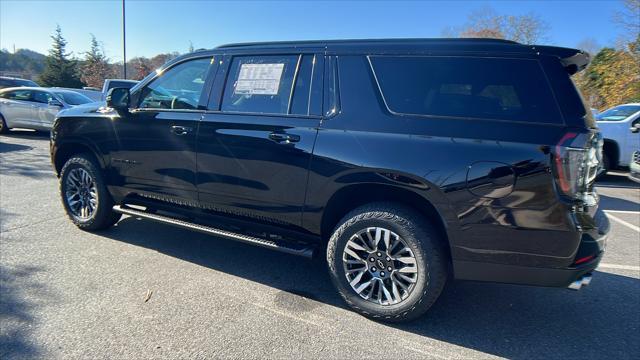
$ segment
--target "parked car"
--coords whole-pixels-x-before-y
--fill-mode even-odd
[[[634,181],[640,183],[640,150],[637,150],[633,152],[632,157],[630,163],[630,169],[629,178]]]
[[[105,100],[108,93],[112,88],[126,88],[130,89],[140,82],[135,80],[119,79],[105,79],[102,90],[102,99],[100,100]]]
[[[83,89],[73,88],[59,87],[55,87],[51,89],[65,90],[72,91],[81,94],[90,99],[94,102],[98,102],[103,101],[103,99],[102,92],[98,90],[99,91],[89,89],[81,88]]]
[[[18,88],[7,88],[0,91],[0,133],[6,132],[12,128],[23,128],[39,130],[50,130],[56,115],[60,110],[68,109],[78,105],[94,102],[92,100],[76,92],[54,88],[28,87],[20,87]]]
[[[61,111],[52,130],[51,161],[60,181],[62,204],[74,225],[91,232],[114,225],[124,214],[185,228],[229,239],[296,255],[325,257],[334,285],[350,307],[367,316],[386,321],[401,321],[419,317],[435,302],[448,278],[581,289],[591,281],[591,273],[601,260],[610,224],[599,209],[593,183],[600,166],[601,136],[569,77],[589,64],[589,55],[576,49],[524,45],[509,41],[482,39],[413,39],[261,43],[228,45],[179,57],[130,90],[114,87],[106,99],[107,108],[85,107]]]
[[[640,134],[629,131],[629,129],[640,123],[640,103],[630,103],[611,108],[601,113],[596,117],[598,126],[604,138],[604,146],[603,155],[605,171],[619,167],[629,167],[632,152],[637,149],[640,142]]]
[[[630,169],[629,178],[634,181],[640,183],[640,143],[636,145],[636,150],[632,153],[629,167]],[[631,132],[636,134],[640,133],[640,123],[636,123],[633,127],[629,129]]]
[[[39,85],[33,81],[25,79],[16,78],[3,76],[0,76],[0,89],[2,89],[12,87],[38,87]]]

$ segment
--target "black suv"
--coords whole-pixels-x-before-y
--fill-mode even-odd
[[[105,107],[83,106],[61,112],[51,133],[51,158],[60,180],[62,203],[71,220],[82,230],[98,230],[114,225],[123,214],[166,223],[305,257],[324,251],[335,286],[349,305],[364,315],[388,321],[402,321],[420,316],[436,301],[448,278],[576,288],[588,284],[603,254],[609,223],[599,210],[593,184],[600,167],[602,140],[570,77],[589,63],[589,55],[579,50],[484,39],[409,39],[393,40],[314,41],[234,44],[188,54],[172,61],[130,89],[111,89]]]

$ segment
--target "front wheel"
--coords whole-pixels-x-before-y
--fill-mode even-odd
[[[365,316],[391,322],[407,321],[419,317],[429,309],[439,296],[446,282],[447,276],[447,259],[443,241],[433,227],[418,214],[410,209],[392,203],[375,203],[358,208],[345,216],[331,237],[327,250],[327,259],[333,283],[349,306]]]
[[[8,128],[5,120],[3,116],[1,114],[0,117],[0,133],[5,133],[9,131],[9,128]]]
[[[72,157],[66,162],[61,171],[60,182],[60,194],[63,205],[68,216],[78,228],[90,231],[103,229],[112,226],[120,219],[121,215],[112,210],[114,203],[107,189],[100,169],[91,155],[87,154],[80,154]]]

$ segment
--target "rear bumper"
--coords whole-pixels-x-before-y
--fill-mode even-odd
[[[576,260],[588,257],[589,259],[578,264],[563,268],[551,268],[533,267],[503,264],[462,261],[453,261],[456,279],[540,286],[553,287],[567,287],[575,281],[595,270],[603,257],[610,226],[607,218],[602,211],[598,211],[593,219],[596,226],[590,229],[583,230],[580,245],[576,253]]]

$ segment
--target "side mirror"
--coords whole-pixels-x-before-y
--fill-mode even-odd
[[[640,123],[636,123],[635,125],[630,128],[630,130],[632,133],[636,133],[640,132]]]
[[[111,88],[107,94],[106,99],[106,105],[109,107],[114,109],[119,112],[128,112],[130,105],[130,94],[129,89],[125,88]]]
[[[58,100],[53,98],[48,100],[48,105],[51,106],[63,107],[64,105]]]

